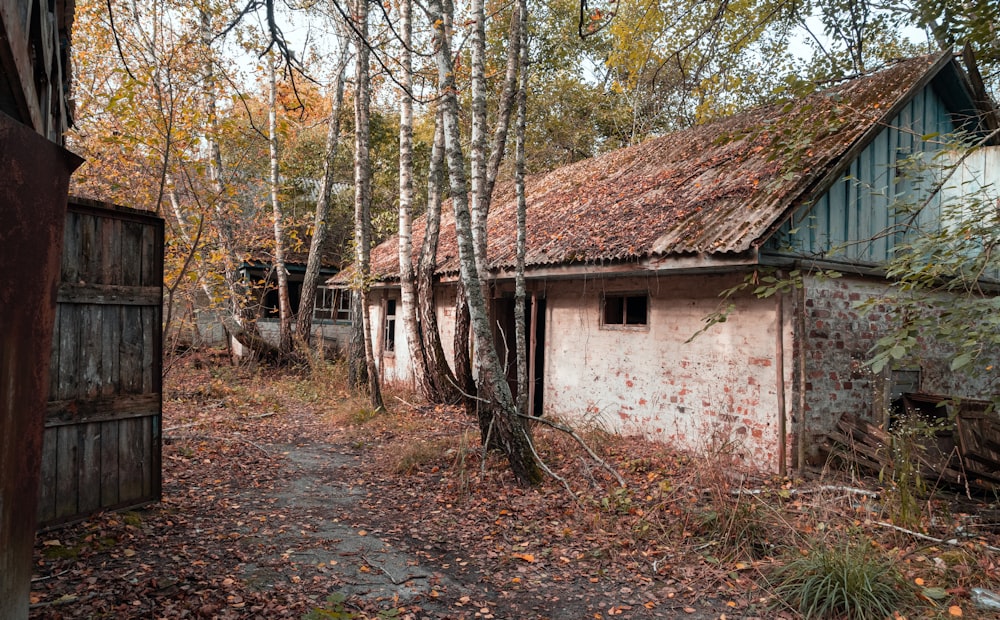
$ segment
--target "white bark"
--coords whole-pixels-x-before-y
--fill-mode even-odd
[[[284,237],[284,226],[279,197],[279,186],[280,182],[277,125],[277,108],[276,77],[274,53],[270,52],[268,56],[269,111],[268,118],[268,130],[270,177],[270,195],[273,219],[273,228],[275,244],[274,267],[277,276],[279,305],[279,339],[278,348],[283,354],[291,350],[292,311],[290,304],[288,281],[288,275],[285,262]]]
[[[306,269],[303,281],[297,316],[297,334],[306,345],[310,342],[316,293],[319,282],[323,256],[322,251],[326,240],[334,177],[334,163],[339,144],[340,118],[344,98],[345,72],[349,57],[346,41],[341,46],[333,90],[333,98],[326,139],[323,175],[314,218],[314,223]]]
[[[514,474],[524,484],[534,484],[541,478],[527,429],[518,417],[510,390],[495,347],[477,265],[472,229],[472,221],[466,191],[464,164],[458,120],[458,107],[451,54],[450,33],[445,29],[440,0],[431,0],[432,21],[436,24],[437,44],[436,60],[438,71],[446,150],[454,211],[462,280],[466,288],[474,341],[479,361],[479,393],[494,415],[496,440],[507,456]]]
[[[412,0],[401,0],[399,7],[400,13],[400,35],[402,46],[400,58],[402,87],[399,93],[400,116],[399,135],[399,211],[398,254],[400,267],[401,307],[401,318],[406,336],[414,382],[424,397],[430,400],[435,397],[434,390],[428,379],[428,372],[423,343],[418,325],[416,292],[412,245],[413,163],[413,100],[412,96],[413,80],[411,44],[412,40],[412,21],[411,16]]]
[[[369,305],[371,229],[370,201],[371,197],[370,126],[370,89],[368,35],[368,13],[367,0],[356,0],[355,5],[356,84],[355,101],[355,152],[354,171],[355,193],[355,233],[356,265],[360,298],[360,321],[364,336],[364,348],[370,403],[373,410],[385,409],[380,390],[378,371],[375,362],[372,339],[373,333]]]
[[[517,400],[518,411],[523,414],[529,414],[529,380],[534,380],[528,376],[526,308],[525,258],[526,254],[526,207],[525,184],[525,143],[528,58],[527,31],[527,13],[526,0],[519,0],[515,11],[518,24],[516,31],[520,74],[517,92],[517,116],[515,134],[515,181],[517,205],[517,221],[515,287],[515,321],[518,399]]]

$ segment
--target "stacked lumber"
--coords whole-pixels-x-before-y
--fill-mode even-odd
[[[921,440],[913,447],[921,477],[929,483],[945,483],[966,489],[987,490],[1000,489],[1000,421],[990,412],[989,404],[981,401],[964,401],[953,405],[955,424],[953,430],[942,431]],[[890,476],[894,467],[892,447],[894,438],[883,428],[849,413],[844,413],[838,421],[836,429],[827,434],[831,458],[866,473],[882,476]],[[928,402],[928,397],[904,398],[903,405],[908,414],[915,414],[919,408],[919,403]]]
[[[876,475],[891,471],[893,466],[890,435],[879,427],[849,413],[844,413],[837,424],[837,429],[827,434],[832,445],[831,456],[855,465],[860,469]]]

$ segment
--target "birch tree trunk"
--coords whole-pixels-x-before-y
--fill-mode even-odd
[[[356,87],[354,107],[355,115],[355,145],[354,172],[355,194],[355,230],[356,264],[360,301],[360,320],[363,336],[368,393],[372,410],[384,409],[377,368],[375,363],[369,302],[371,233],[371,216],[370,211],[371,189],[370,134],[370,90],[368,34],[368,11],[367,0],[355,0]]]
[[[517,107],[515,134],[515,183],[517,206],[517,229],[515,283],[515,319],[517,378],[517,410],[526,416],[529,412],[529,392],[527,328],[526,323],[526,296],[525,271],[526,243],[525,153],[526,105],[528,67],[527,16],[526,0],[518,0],[515,11],[518,26],[516,30],[517,50],[520,72],[516,97]]]
[[[487,122],[485,66],[485,0],[471,0],[470,11],[473,29],[470,42],[471,52],[471,138],[470,147],[471,205],[472,233],[475,252],[476,267],[486,294],[488,268],[487,255],[487,229],[488,201],[486,187],[487,142],[486,138]]]
[[[278,154],[276,76],[273,52],[268,52],[269,109],[268,120],[268,133],[270,168],[270,194],[273,219],[273,227],[275,243],[274,266],[277,275],[279,307],[279,337],[278,348],[282,355],[287,355],[292,349],[292,313],[289,296],[288,277],[285,261],[284,238],[284,226],[279,197],[279,186],[280,180]]]
[[[479,361],[478,394],[481,400],[480,406],[489,410],[492,414],[490,433],[505,453],[516,477],[522,484],[536,484],[540,479],[540,470],[534,454],[528,430],[519,417],[493,342],[493,338],[477,265],[475,245],[472,230],[472,221],[467,197],[463,155],[461,149],[458,108],[451,51],[450,34],[443,24],[441,0],[431,0],[431,13],[437,37],[436,58],[443,113],[445,142],[461,270],[461,279],[466,287],[474,341]]]
[[[412,21],[411,16],[412,0],[401,0],[399,5],[400,17],[399,33],[402,45],[400,57],[401,74],[399,137],[399,171],[398,254],[400,270],[401,306],[401,318],[406,336],[407,345],[410,355],[410,367],[416,387],[426,399],[433,400],[435,391],[429,377],[423,343],[418,324],[415,277],[413,265],[412,236],[413,172],[413,76],[411,47],[412,39]]]
[[[417,268],[417,292],[419,319],[427,364],[429,382],[434,391],[430,401],[453,403],[463,398],[458,389],[458,382],[447,362],[440,337],[435,306],[434,277],[440,229],[442,170],[444,151],[444,138],[442,116],[439,108],[435,115],[435,129],[428,172],[427,189],[427,210],[425,216],[425,232]],[[468,334],[466,330],[465,344],[467,352]]]
[[[326,138],[323,175],[314,218],[314,225],[298,309],[296,331],[301,342],[306,345],[310,344],[312,327],[312,317],[315,306],[316,293],[320,280],[324,245],[326,241],[334,177],[334,162],[339,144],[340,124],[340,117],[343,104],[345,81],[345,72],[349,57],[345,39],[341,46],[336,72],[333,93],[333,99]]]

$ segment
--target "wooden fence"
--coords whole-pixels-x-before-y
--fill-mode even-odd
[[[50,388],[43,445],[38,520],[41,527],[78,519],[100,510],[132,507],[159,500],[161,492],[161,419],[163,220],[149,213],[71,197],[65,223],[64,246],[50,369]]]

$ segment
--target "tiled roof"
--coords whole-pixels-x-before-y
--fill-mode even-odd
[[[701,254],[709,256],[744,252],[760,245],[791,208],[797,207],[863,136],[871,137],[898,105],[927,83],[932,71],[950,62],[950,55],[933,55],[902,61],[885,70],[791,102],[756,109],[652,140],[528,178],[526,185],[527,207],[527,268],[556,265],[634,261],[656,256]],[[516,204],[513,184],[497,187],[488,220],[489,264],[496,270],[512,268],[515,262]],[[456,273],[459,265],[452,213],[448,203],[444,204],[437,266],[441,273]],[[398,275],[397,239],[393,237],[372,250],[372,272],[377,279],[393,279]],[[423,219],[414,223],[413,246],[417,254],[423,237]]]

